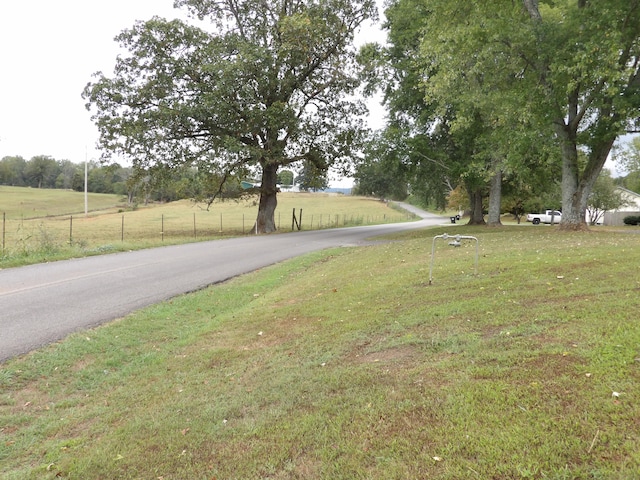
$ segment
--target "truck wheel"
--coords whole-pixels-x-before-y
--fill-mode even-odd
[[[534,218],[532,222],[534,226],[535,225],[539,225],[540,223],[540,219],[538,218]]]

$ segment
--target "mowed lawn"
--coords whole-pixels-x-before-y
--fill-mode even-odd
[[[335,249],[298,258],[138,312],[109,325],[73,335],[64,341],[0,366],[0,478],[7,479],[521,479],[640,479],[640,325],[638,321],[640,229],[596,229],[588,233],[562,233],[552,226],[481,228],[454,225],[395,236],[392,242],[367,247]],[[478,275],[474,275],[475,243],[467,240],[457,249],[438,239],[435,257],[431,257],[432,238],[445,232],[476,236],[479,241]]]
[[[0,215],[5,214],[7,218],[27,220],[37,218],[84,213],[85,205],[84,192],[80,192],[58,189],[40,189],[25,187],[0,186]],[[126,200],[122,196],[106,194],[87,193],[89,209],[93,212],[113,209],[125,204]]]

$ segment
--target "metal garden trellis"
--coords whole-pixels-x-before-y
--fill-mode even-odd
[[[436,239],[440,238],[444,240],[453,239],[449,244],[450,246],[457,247],[461,247],[461,240],[466,239],[473,240],[476,242],[475,263],[475,267],[474,274],[477,275],[478,267],[479,243],[477,238],[473,236],[463,235],[456,235],[452,236],[445,233],[445,234],[434,236],[432,244],[432,250],[430,266],[429,275],[429,285],[431,285],[433,280],[432,276],[433,266],[435,255],[435,251]]]

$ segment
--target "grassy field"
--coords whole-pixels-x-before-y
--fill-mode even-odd
[[[640,325],[637,320],[640,288],[640,229],[563,234],[552,227],[469,228],[461,225],[412,232],[389,243],[315,253],[140,311],[112,324],[71,336],[65,341],[0,366],[0,478],[7,479],[437,479],[640,479]],[[479,275],[473,275],[475,247],[470,241],[455,249],[439,241],[433,265],[433,284],[428,284],[432,238],[445,232],[477,235],[480,244]]]
[[[0,187],[0,216],[3,232],[0,268],[88,255],[194,241],[249,234],[258,211],[254,201],[233,202],[215,202],[208,210],[205,205],[186,201],[158,204],[130,209],[123,204],[123,198],[112,195],[93,195],[89,200],[91,213],[84,217],[84,194],[76,192],[9,187]],[[292,227],[292,216],[294,208],[298,222],[304,230],[341,226],[407,221],[409,217],[406,212],[393,209],[386,203],[367,198],[328,194],[284,193],[279,195],[279,203],[276,212],[276,224],[281,231],[290,231]]]
[[[7,218],[27,220],[37,218],[84,213],[84,193],[58,189],[41,189],[22,187],[0,186],[0,214],[5,213]],[[125,203],[121,196],[113,195],[88,193],[88,206],[91,211],[103,211],[117,208]]]

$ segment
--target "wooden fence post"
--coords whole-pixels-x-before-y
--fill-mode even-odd
[[[294,207],[292,215],[292,226],[291,228],[293,232],[295,226],[299,231],[301,230],[302,218],[302,209],[300,209],[300,215],[299,220],[296,216],[296,210]]]

